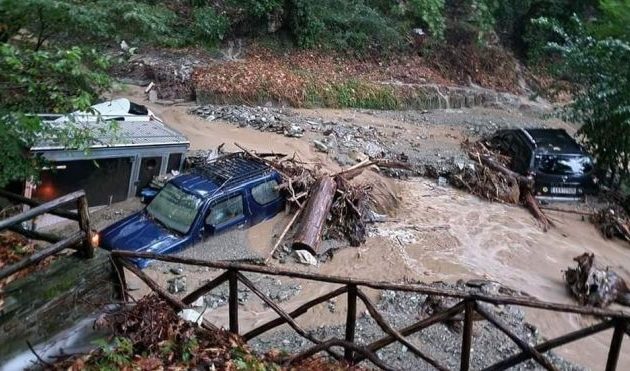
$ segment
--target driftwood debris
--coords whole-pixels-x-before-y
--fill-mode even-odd
[[[303,212],[301,221],[294,236],[294,241],[292,247],[294,250],[305,249],[317,256],[325,222],[330,211],[337,188],[337,184],[333,178],[329,176],[322,176],[315,184],[312,188],[311,195],[307,203]]]
[[[598,227],[603,235],[608,238],[612,238],[616,236],[624,239],[630,243],[630,219],[622,207],[612,207],[608,207],[601,210],[591,216],[590,221]]]
[[[615,302],[625,305],[630,306],[630,292],[626,283],[622,278],[609,267],[604,268],[598,267],[595,263],[595,258],[594,254],[585,253],[574,258],[578,265],[576,268],[568,268],[565,272],[564,277],[570,291],[576,298],[580,304],[590,306],[601,307],[605,307]]]
[[[474,168],[465,167],[457,174],[452,175],[453,184],[461,188],[466,188],[472,193],[490,200],[514,204],[520,203],[528,208],[532,214],[540,223],[543,230],[547,231],[553,224],[543,211],[533,193],[534,179],[515,172],[509,168],[510,157],[489,149],[482,141],[472,142],[465,140],[462,144],[462,148],[467,151],[470,159],[476,162]]]

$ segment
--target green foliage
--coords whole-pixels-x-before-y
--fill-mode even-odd
[[[131,365],[134,353],[132,340],[124,337],[116,337],[112,346],[105,340],[96,341],[95,344],[101,348],[102,355],[98,360],[96,367],[100,370],[104,371],[115,370],[119,370]]]
[[[41,48],[45,42],[53,40],[58,42],[67,41],[86,43],[109,41],[119,42],[124,39],[133,42],[148,42],[155,45],[181,46],[200,41],[205,45],[211,45],[222,39],[229,26],[228,20],[223,16],[218,16],[210,6],[194,8],[190,18],[169,9],[167,2],[134,0],[98,0],[88,1],[66,0],[1,0],[0,11],[8,21],[8,26],[0,29],[0,41],[4,42],[21,33],[33,40],[35,49]]]
[[[295,8],[292,14],[292,30],[301,47],[311,47],[316,46],[347,51],[365,51],[369,49],[383,51],[390,50],[400,47],[404,42],[404,37],[395,26],[391,20],[360,0],[324,0],[313,2],[306,0],[292,0]]]
[[[599,5],[600,13],[592,28],[598,37],[613,37],[622,39],[626,41],[630,41],[630,2],[626,0],[600,0]]]
[[[238,371],[279,371],[281,368],[277,365],[273,363],[263,361],[240,348],[232,348],[231,355],[234,365]]]
[[[194,10],[193,14],[194,18],[191,28],[192,38],[203,45],[213,46],[222,40],[228,30],[230,25],[228,19],[221,15],[217,15],[213,8],[209,7],[202,7]]]
[[[628,180],[630,161],[630,71],[627,67],[630,63],[630,44],[619,39],[607,38],[601,39],[590,36],[585,27],[577,18],[573,19],[574,26],[572,32],[568,32],[556,23],[544,18],[536,20],[537,25],[552,32],[559,41],[548,43],[548,49],[560,58],[554,69],[556,75],[569,79],[576,86],[573,92],[574,100],[563,110],[564,118],[582,124],[579,132],[583,137],[585,143],[595,156],[601,169],[607,172],[609,181],[617,184]]]
[[[444,0],[410,0],[408,4],[410,12],[415,19],[421,20],[431,33],[437,38],[441,38],[443,34],[445,26],[444,9],[445,4]]]
[[[260,18],[266,16],[267,14],[282,8],[284,4],[284,0],[229,0],[233,5],[243,9],[247,12],[250,16]]]
[[[12,181],[36,177],[42,162],[40,158],[28,157],[26,150],[37,142],[55,139],[69,147],[83,149],[94,133],[78,125],[68,125],[57,127],[25,113],[50,112],[64,112],[87,109],[100,92],[110,86],[110,80],[104,71],[108,64],[107,60],[97,55],[95,51],[85,51],[78,48],[53,51],[33,51],[29,49],[21,50],[10,44],[0,43],[0,131],[0,187]],[[107,125],[103,125],[104,132],[112,128]]]
[[[399,109],[401,105],[398,98],[392,89],[387,87],[364,83],[356,80],[349,80],[344,82],[329,84],[326,88],[318,87],[310,87],[306,93],[308,105],[317,106],[343,108],[360,108],[369,109],[392,110]]]

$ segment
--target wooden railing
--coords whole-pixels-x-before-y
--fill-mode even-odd
[[[67,248],[72,248],[81,250],[86,258],[91,258],[94,254],[87,199],[84,191],[77,191],[45,203],[0,190],[0,196],[18,204],[30,205],[31,209],[0,221],[0,231],[9,230],[21,234],[30,239],[45,241],[52,244],[43,249],[15,263],[0,270],[0,279],[3,279],[19,271],[37,263],[50,256],[58,253]],[[21,223],[47,213],[79,222],[79,230],[65,238],[22,228]],[[78,213],[60,209],[60,207],[76,201]]]
[[[283,324],[287,324],[301,336],[313,343],[313,347],[287,360],[287,366],[323,351],[334,358],[354,364],[367,360],[384,370],[393,369],[377,356],[376,352],[394,342],[399,342],[415,355],[440,371],[446,368],[405,338],[439,322],[458,320],[463,322],[460,370],[468,370],[470,366],[471,345],[473,336],[473,316],[478,315],[505,334],[520,348],[521,352],[489,366],[484,370],[503,370],[532,359],[548,371],[557,369],[543,353],[614,327],[605,370],[616,370],[624,334],[629,334],[630,312],[545,302],[527,297],[498,296],[472,293],[455,290],[441,289],[421,284],[404,284],[371,281],[301,272],[246,264],[223,262],[213,262],[167,255],[114,251],[112,255],[120,278],[121,295],[126,298],[126,284],[123,267],[135,274],[160,296],[178,310],[186,307],[205,294],[227,281],[229,286],[228,312],[229,311],[229,331],[240,335],[247,341]],[[520,338],[504,323],[480,304],[484,303],[498,305],[512,305],[561,312],[596,316],[601,322],[533,346]],[[460,303],[402,329],[394,329],[385,319],[365,293],[362,288],[419,293],[460,299]],[[217,277],[180,299],[170,294],[130,262],[127,258],[143,258],[212,268],[225,271]],[[281,276],[342,285],[331,292],[313,299],[290,312],[285,311],[261,291],[242,272],[258,273],[268,275]],[[345,295],[347,300],[345,339],[331,339],[324,341],[315,338],[297,324],[294,320],[315,306],[340,295]],[[239,330],[238,287],[240,282],[278,314],[277,318],[241,334]],[[387,335],[382,338],[364,346],[355,343],[357,300],[362,301],[371,316]],[[340,354],[332,347],[342,347],[345,354]],[[217,328],[206,322],[205,327]],[[454,318],[463,312],[463,317]]]

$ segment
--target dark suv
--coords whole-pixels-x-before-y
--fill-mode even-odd
[[[164,186],[151,201],[145,209],[111,225],[100,232],[101,247],[110,250],[123,250],[164,254],[174,253],[201,242],[205,239],[231,229],[248,227],[272,217],[284,208],[284,199],[277,190],[282,179],[278,172],[264,163],[237,153],[220,158],[189,173],[175,177]],[[146,267],[150,261],[138,259],[133,262],[140,268]]]
[[[517,129],[499,131],[488,142],[492,148],[512,158],[511,169],[521,174],[534,177],[535,183],[535,192],[537,197],[555,199],[581,199],[586,194],[594,192],[596,188],[593,160],[583,148],[565,131],[561,129]]]

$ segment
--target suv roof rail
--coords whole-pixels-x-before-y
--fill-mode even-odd
[[[537,146],[537,144],[533,137],[531,135],[526,129],[522,128],[520,130],[530,142],[532,145]]]
[[[244,152],[239,152],[226,155],[213,160],[205,164],[192,169],[193,173],[207,177],[222,187],[232,184],[249,180],[274,171],[271,167],[265,163],[257,159],[247,156]]]

